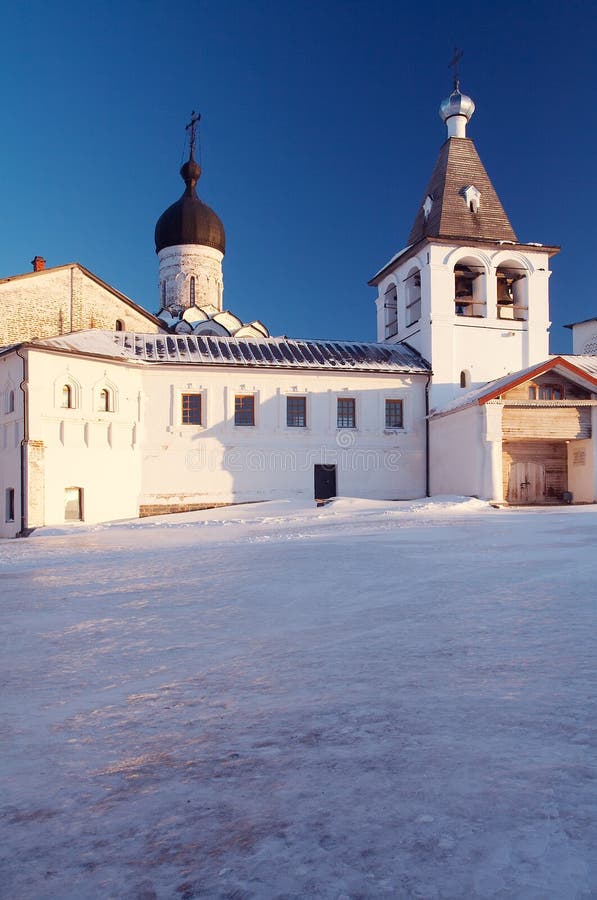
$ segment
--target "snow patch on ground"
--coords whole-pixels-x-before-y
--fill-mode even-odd
[[[319,507],[312,500],[279,500],[229,506],[212,509],[161,515],[137,519],[90,525],[74,523],[36,528],[32,535],[37,538],[73,534],[93,533],[107,529],[151,528],[157,526],[171,526],[186,527],[197,524],[241,524],[303,520],[315,520],[333,516],[337,517],[373,515],[384,513],[388,515],[402,515],[410,513],[427,513],[432,515],[480,512],[490,509],[490,504],[486,501],[468,497],[440,495],[435,497],[404,501],[381,501],[339,497]]]
[[[483,502],[458,497],[387,504],[344,498],[323,507],[278,501],[49,534],[0,544],[0,571],[4,632],[1,749],[4,780],[1,840],[3,896],[25,900],[168,900],[173,897],[227,900],[332,900],[365,898],[478,898],[552,900],[597,896],[596,693],[597,618],[595,598],[597,508],[496,510]]]

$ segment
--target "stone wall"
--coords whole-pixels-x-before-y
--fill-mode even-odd
[[[125,330],[156,334],[160,329],[151,316],[131,301],[127,301],[95,279],[78,263],[31,273],[0,281],[0,347],[37,338],[45,338],[80,330],[92,328],[115,330],[117,320],[121,320]]]

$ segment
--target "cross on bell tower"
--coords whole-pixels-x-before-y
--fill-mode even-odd
[[[459,48],[454,48],[454,54],[452,60],[448,64],[448,68],[453,68],[454,72],[454,90],[459,90],[459,62],[463,55],[463,51],[458,49]]]

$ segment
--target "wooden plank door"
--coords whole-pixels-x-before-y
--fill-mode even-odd
[[[507,499],[509,503],[518,504],[524,504],[541,503],[545,501],[545,467],[542,463],[532,462],[513,462],[510,467]]]

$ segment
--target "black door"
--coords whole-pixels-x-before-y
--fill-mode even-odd
[[[314,495],[316,500],[325,500],[336,496],[336,465],[323,465],[319,464],[314,466]]]

